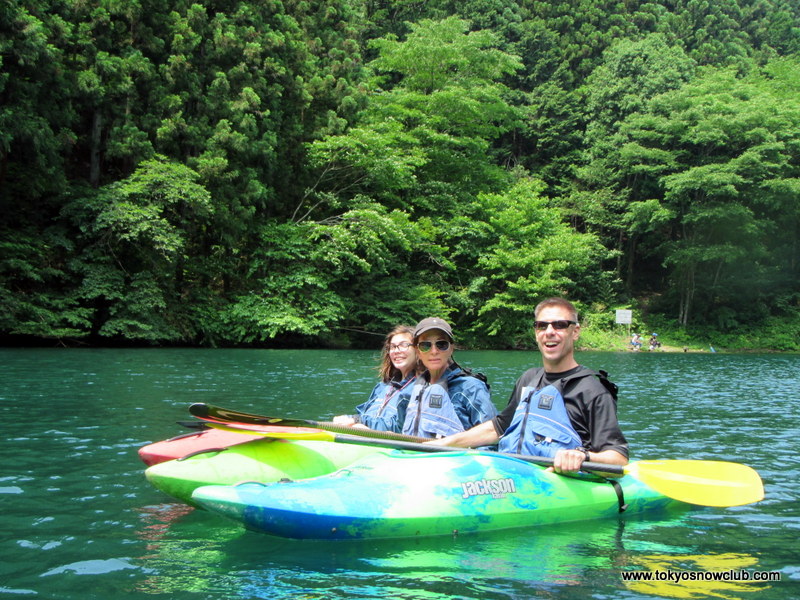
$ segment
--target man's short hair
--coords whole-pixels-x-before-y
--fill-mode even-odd
[[[547,307],[554,306],[561,307],[569,311],[574,321],[578,322],[578,312],[574,305],[566,299],[558,297],[553,297],[541,301],[535,308],[534,316],[538,317],[540,311]]]

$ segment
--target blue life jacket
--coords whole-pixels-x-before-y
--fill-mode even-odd
[[[357,406],[358,421],[373,430],[384,431],[400,432],[403,422],[415,375],[411,376],[403,381],[393,380],[386,382],[381,381],[376,385],[367,401]]]
[[[545,372],[542,368],[540,375],[533,386],[525,386],[521,392],[521,398],[511,423],[500,440],[498,446],[499,451],[535,456],[554,457],[557,451],[563,449],[574,449],[582,446],[582,441],[572,424],[564,402],[562,391],[566,381],[597,374],[587,368],[572,375],[541,387],[544,380]]]
[[[411,394],[402,430],[403,434],[431,438],[439,438],[463,431],[496,415],[496,409],[491,402],[489,388],[482,374],[474,374],[460,367],[456,364],[452,364],[438,381],[432,384],[423,376],[418,377]],[[454,403],[453,396],[460,399],[467,398],[468,405],[462,401]]]

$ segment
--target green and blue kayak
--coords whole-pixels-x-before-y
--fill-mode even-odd
[[[380,448],[369,446],[338,444],[326,441],[272,439],[260,437],[255,440],[248,441],[248,436],[236,434],[227,434],[239,437],[245,443],[237,443],[227,446],[202,448],[184,458],[170,460],[153,465],[145,470],[145,475],[149,482],[168,495],[183,502],[195,505],[191,495],[197,487],[208,485],[229,485],[247,481],[274,482],[284,479],[305,479],[331,473],[368,455],[378,452]]]
[[[241,523],[247,528],[276,536],[298,539],[404,538],[422,536],[451,535],[534,526],[591,519],[615,518],[621,514],[628,515],[691,505],[663,496],[631,474],[610,481],[593,475],[563,476],[512,456],[480,451],[457,451],[432,454],[403,452],[383,449],[327,475],[295,481],[253,482],[225,486],[217,485],[199,487],[192,493],[192,502]]]

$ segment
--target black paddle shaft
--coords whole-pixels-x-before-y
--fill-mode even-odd
[[[309,427],[337,433],[349,434],[357,431],[359,437],[408,442],[424,442],[425,438],[400,434],[388,431],[378,431],[370,429],[355,429],[349,426],[328,422],[323,422],[258,415],[224,408],[204,403],[194,403],[188,408],[191,414],[201,419],[225,423],[239,423],[257,425],[292,427]]]
[[[390,440],[376,440],[366,439],[359,436],[347,434],[335,434],[334,441],[341,443],[346,443],[385,447],[396,449],[435,453],[436,452],[453,452],[461,449],[450,446],[441,446],[429,444]],[[553,466],[553,458],[499,452],[488,450],[480,450],[481,453],[504,456],[543,466]],[[581,465],[581,470],[592,472],[598,472],[616,475],[625,475],[624,468],[617,465],[584,461]]]
[[[351,427],[306,420],[277,418],[258,415],[227,409],[203,403],[195,403],[190,406],[189,410],[192,415],[220,422],[293,427],[313,427],[334,433],[334,442],[368,445],[424,452],[452,452],[459,449],[450,446],[440,446],[421,443],[429,439],[364,429],[355,430]],[[616,475],[625,475],[624,468],[616,465],[584,461],[581,466],[581,470]],[[486,450],[486,454],[497,454],[544,466],[553,466],[553,458],[516,454],[503,453]]]

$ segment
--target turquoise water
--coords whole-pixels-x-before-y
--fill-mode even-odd
[[[301,542],[276,539],[247,531],[214,515],[177,504],[146,483],[136,451],[141,445],[185,432],[174,422],[188,419],[187,405],[197,400],[274,416],[322,419],[349,411],[366,397],[374,382],[374,352],[358,351],[0,349],[0,410],[3,456],[0,486],[0,598],[45,598],[308,599],[312,598],[501,599],[548,598],[750,598],[762,600],[800,597],[800,497],[798,439],[800,432],[800,357],[793,355],[748,355],[639,353],[582,353],[579,361],[595,368],[605,368],[621,388],[619,416],[636,458],[688,458],[729,460],[753,465],[765,481],[766,499],[758,504],[733,508],[708,508],[644,518],[588,522],[473,536],[370,542]],[[458,361],[488,374],[497,406],[502,408],[518,374],[539,360],[533,352],[459,352]],[[782,580],[769,583],[738,582],[624,583],[620,573],[635,569],[656,569],[700,573],[709,571],[778,572]]]

